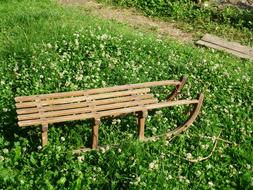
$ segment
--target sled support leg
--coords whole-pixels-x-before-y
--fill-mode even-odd
[[[98,139],[99,135],[98,130],[99,130],[100,120],[99,118],[95,118],[94,120],[93,118],[92,133],[92,143],[91,147],[92,149],[96,149],[98,145]]]
[[[145,136],[144,137],[145,125],[145,120],[148,114],[148,111],[146,110],[144,111],[142,111],[138,112],[138,135],[140,140],[144,140]]]
[[[48,140],[48,124],[43,124],[41,130],[41,137],[42,147],[43,147],[47,144]]]

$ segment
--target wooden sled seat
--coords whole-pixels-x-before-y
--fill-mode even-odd
[[[143,140],[144,138],[144,132],[145,118],[148,114],[148,110],[179,105],[194,104],[196,105],[195,110],[190,118],[180,129],[184,130],[196,119],[201,107],[203,99],[203,95],[200,95],[199,99],[191,100],[180,100],[174,101],[174,99],[178,94],[182,88],[187,78],[183,77],[179,81],[171,80],[133,84],[103,88],[78,91],[47,94],[17,97],[15,98],[18,118],[18,125],[21,127],[41,125],[42,127],[42,146],[46,145],[48,140],[47,135],[48,129],[48,125],[61,122],[80,120],[89,119],[93,119],[92,134],[92,148],[96,148],[98,144],[98,130],[100,122],[100,118],[105,117],[131,113],[138,113],[139,134],[139,138]],[[172,85],[176,87],[167,99],[167,101],[159,102],[150,91],[150,87],[161,86],[164,85]]]

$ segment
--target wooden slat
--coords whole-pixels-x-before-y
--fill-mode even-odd
[[[134,96],[128,95],[130,96],[121,97],[106,99],[98,100],[89,102],[89,104],[86,103],[88,102],[72,103],[60,105],[46,106],[45,106],[40,109],[44,111],[44,112],[62,110],[78,108],[82,108],[87,107],[90,105],[101,105],[117,103],[124,102],[132,101],[136,99]],[[36,108],[20,108],[22,109],[17,109],[17,114],[21,115],[24,114],[38,113],[38,109]],[[143,100],[144,99],[149,99],[155,97],[151,94],[145,94],[141,95],[138,95],[139,98]]]
[[[127,113],[131,113],[144,110],[148,110],[153,109],[167,107],[180,105],[195,104],[199,102],[199,100],[179,100],[177,101],[163,102],[159,103],[141,106],[137,106],[128,108],[116,109],[115,110],[103,111],[96,114],[92,113],[83,114],[67,116],[51,118],[47,119],[47,122],[50,123],[57,123],[67,121],[84,120],[89,118],[110,116],[115,115]],[[37,125],[41,124],[41,120],[38,119],[34,120],[22,121],[18,122],[19,126],[23,127],[24,126],[28,126]]]
[[[239,57],[253,60],[253,48],[247,47],[235,42],[230,42],[216,36],[210,35],[211,34],[206,34],[202,39],[196,42],[197,44],[202,45],[213,48],[219,50],[225,51]]]
[[[144,88],[142,89],[138,89],[130,91],[129,90],[125,91],[114,92],[108,93],[91,95],[75,97],[68,98],[64,98],[48,100],[42,101],[40,102],[42,106],[53,105],[60,104],[64,104],[76,102],[84,101],[88,99],[93,100],[100,99],[104,99],[113,97],[117,97],[126,96],[132,94],[138,94],[151,92],[149,88]],[[26,102],[24,103],[16,103],[16,107],[19,108],[29,108],[36,107],[36,102]]]
[[[234,55],[241,58],[251,59],[248,55],[240,53],[241,52],[236,52],[232,50],[227,49],[215,44],[207,42],[200,40],[196,42],[198,43],[197,44],[206,46],[212,48],[219,50],[225,51]]]
[[[228,49],[245,54],[253,56],[253,49],[249,47],[245,46],[242,45],[236,42],[234,42],[228,41],[219,37],[212,35],[208,34],[205,34],[201,40],[204,41],[215,44]]]
[[[71,109],[70,109],[59,111],[45,112],[43,115],[46,121],[49,118],[61,116],[65,116],[69,115],[86,113],[93,112],[95,112],[94,111],[99,113],[99,111],[108,110],[114,109],[121,108],[129,107],[139,105],[140,103],[145,105],[146,104],[157,103],[158,101],[158,100],[154,98],[152,99],[148,99],[144,100],[127,102],[119,103],[104,105],[97,106],[92,109],[92,111],[90,107],[83,108]],[[35,114],[19,115],[18,117],[19,121],[26,120],[39,119],[41,116],[40,112]]]
[[[89,95],[103,93],[112,92],[116,91],[132,89],[145,88],[150,87],[167,85],[171,85],[175,86],[180,84],[180,81],[172,80],[165,80],[163,81],[150,82],[135,84],[131,84],[118,86],[102,88],[92,89],[79,91],[69,92],[65,92],[46,94],[40,95],[24,96],[16,97],[15,100],[17,102],[21,102],[32,101],[39,97],[39,98],[43,100],[44,99],[58,98],[76,96]]]

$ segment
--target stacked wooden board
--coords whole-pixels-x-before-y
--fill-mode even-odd
[[[253,48],[252,48],[245,46],[242,45],[236,42],[230,42],[228,41],[213,35],[207,34],[205,34],[200,40],[196,42],[196,44],[205,46],[219,50],[221,50],[232,54],[238,57],[243,58],[249,59],[253,60]]]

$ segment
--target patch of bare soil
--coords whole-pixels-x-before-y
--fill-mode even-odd
[[[132,9],[122,9],[114,8],[107,6],[105,6],[96,2],[93,0],[59,0],[60,3],[66,5],[75,5],[80,6],[86,9],[87,10],[89,10],[92,15],[98,16],[106,19],[115,20],[122,23],[126,23],[130,25],[138,28],[140,27],[157,31],[158,35],[168,36],[173,38],[181,42],[187,43],[189,42],[193,42],[193,38],[192,34],[184,32],[181,30],[175,27],[176,26],[172,23],[165,22],[154,19],[149,18],[142,15],[136,11]]]

